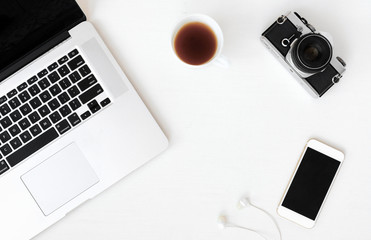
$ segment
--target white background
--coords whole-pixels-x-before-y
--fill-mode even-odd
[[[310,239],[371,239],[370,221],[371,217],[371,108],[371,43],[371,4],[369,0],[298,1],[188,0],[78,0],[89,19],[93,23],[150,110],[170,140],[169,149],[158,157],[99,196],[78,208],[61,221],[35,238],[37,240],[63,240],[67,239],[112,240],[120,239],[134,240],[259,239],[254,233],[236,229],[219,230],[215,221],[222,212],[239,224],[260,230],[272,239],[278,239],[278,235],[269,219],[253,209],[237,210],[236,205],[241,196],[250,196],[252,202],[272,213],[282,229],[283,239],[301,240]],[[320,99],[313,99],[260,43],[259,36],[280,15],[290,10],[296,10],[318,29],[329,32],[333,37],[335,50],[347,63],[347,70],[341,81]],[[346,156],[344,163],[315,228],[308,230],[279,217],[275,211],[306,141],[313,136],[342,150]],[[191,13],[202,13],[210,15],[219,23],[223,31],[225,40],[223,54],[230,59],[230,68],[225,69],[214,66],[197,69],[186,67],[172,55],[170,41],[172,30],[179,19]]]

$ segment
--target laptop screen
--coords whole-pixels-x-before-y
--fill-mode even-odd
[[[45,44],[46,42],[62,32],[69,29],[86,18],[75,0],[0,0],[0,82],[11,73],[4,74],[4,71],[16,64],[23,58]]]

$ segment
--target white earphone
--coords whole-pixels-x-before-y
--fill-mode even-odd
[[[238,225],[231,223],[227,221],[227,217],[223,215],[220,215],[218,219],[218,223],[219,227],[223,229],[226,228],[238,228],[246,230],[257,233],[259,235],[263,238],[267,240],[267,238],[262,235],[262,234],[255,230]]]
[[[275,225],[279,233],[280,240],[282,240],[282,237],[280,229],[277,223],[271,214],[265,210],[251,203],[252,202],[248,199],[250,198],[242,198],[239,202],[237,206],[238,208],[242,209],[251,206],[261,211],[267,215],[268,215]],[[267,240],[267,238],[262,234],[256,230],[255,230],[245,227],[229,222],[228,221],[226,216],[224,215],[220,215],[217,221],[218,224],[220,228],[237,228],[244,229],[249,231],[254,232],[259,235],[263,238]]]

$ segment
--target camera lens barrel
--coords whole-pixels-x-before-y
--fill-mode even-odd
[[[299,38],[295,43],[292,50],[291,54],[292,60],[296,67],[303,72],[312,73],[318,72],[322,70],[327,67],[331,60],[332,56],[332,47],[329,41],[324,36],[314,33],[310,33],[312,34],[307,34]]]

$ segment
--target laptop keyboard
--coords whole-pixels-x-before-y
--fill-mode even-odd
[[[111,103],[110,99],[106,96],[103,89],[77,49],[75,49],[61,58],[0,98],[0,175],[12,168],[49,143],[65,134]]]

